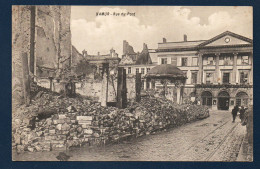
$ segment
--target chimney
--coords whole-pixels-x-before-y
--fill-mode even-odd
[[[124,56],[127,52],[127,48],[128,44],[126,40],[123,40],[123,54]]]
[[[82,52],[83,56],[87,56],[88,55],[86,50],[84,49]]]
[[[188,35],[184,34],[184,42],[187,42],[187,36]]]
[[[166,38],[163,38],[163,43],[166,43],[167,42]]]
[[[110,56],[113,57],[114,57],[115,51],[113,48],[111,49],[110,50]]]
[[[98,52],[97,55],[100,56],[100,52]]]

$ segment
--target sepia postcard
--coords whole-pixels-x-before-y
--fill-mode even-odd
[[[253,162],[253,6],[76,6],[12,5],[12,161],[200,161]]]

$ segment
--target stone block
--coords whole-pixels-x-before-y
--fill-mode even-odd
[[[66,118],[65,121],[67,123],[71,123],[71,122],[70,118]]]
[[[93,119],[92,116],[77,116],[76,120],[77,119],[79,121],[91,121]]]
[[[55,132],[56,134],[55,129],[51,129],[53,130],[49,130],[50,135],[51,134],[55,134]]]
[[[58,124],[62,124],[66,122],[65,121],[64,119],[58,119],[57,122]]]
[[[62,129],[61,133],[62,135],[66,135],[70,132],[68,131],[63,131]]]
[[[92,121],[82,120],[78,121],[78,124],[82,124],[91,125],[92,123]]]
[[[42,151],[43,148],[41,146],[37,145],[35,147],[36,151]]]
[[[93,132],[93,130],[91,129],[85,129],[82,131],[86,134],[92,134]]]
[[[62,128],[62,124],[58,124],[56,127],[57,130],[61,130]]]
[[[53,124],[56,124],[54,125],[58,124],[58,121],[57,120],[53,120]]]
[[[90,127],[90,124],[82,124],[82,128],[84,128],[85,129]]]
[[[66,123],[64,123],[63,125],[62,123],[61,130],[66,131],[68,131],[70,129],[70,125],[69,125]]]
[[[59,140],[65,140],[66,139],[66,135],[58,135],[57,138]]]
[[[34,152],[34,148],[32,147],[28,147],[28,151],[33,152]]]
[[[63,115],[59,115],[59,119],[66,119],[66,115],[65,115],[61,114]]]

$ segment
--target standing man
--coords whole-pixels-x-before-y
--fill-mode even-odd
[[[241,108],[239,112],[240,112],[240,116],[241,122],[244,120],[245,114],[245,110],[243,106],[241,106]]]
[[[236,105],[232,110],[233,121],[232,121],[234,124],[235,120],[235,119],[239,110],[238,106]]]

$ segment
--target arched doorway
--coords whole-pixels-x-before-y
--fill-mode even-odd
[[[224,91],[223,91],[219,93],[218,96],[218,109],[221,110],[228,110],[229,108],[229,104],[230,96],[228,92]]]
[[[208,91],[204,91],[204,93],[203,91],[201,95],[202,101],[202,105],[210,106],[211,108],[212,104],[212,93]]]
[[[247,93],[243,92],[238,92],[236,95],[236,105],[241,106],[247,107],[248,105],[248,100],[249,98]]]

